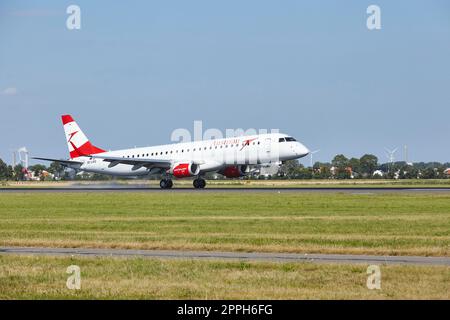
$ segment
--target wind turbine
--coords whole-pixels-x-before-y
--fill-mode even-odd
[[[312,169],[313,167],[313,154],[317,153],[321,150],[319,148],[318,150],[312,151],[310,151],[310,165]]]
[[[12,157],[12,167],[14,168],[16,166],[17,162],[17,153],[16,155],[17,150],[15,149],[9,149],[10,153],[11,151]]]
[[[390,172],[392,168],[393,164],[395,160],[395,152],[399,149],[396,147],[395,149],[391,150],[390,150],[387,148],[385,148],[386,151],[386,155],[389,160],[390,166],[390,168],[388,168],[389,173]]]
[[[29,154],[27,149],[25,148],[27,147],[22,147],[16,150],[19,157],[19,161],[25,169],[28,169],[28,162]]]
[[[394,163],[395,159],[395,153],[398,149],[399,148],[392,149],[394,150],[390,150],[387,148],[385,148],[387,155],[387,159],[388,157],[389,161],[391,164]]]

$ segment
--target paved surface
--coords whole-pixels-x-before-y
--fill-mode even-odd
[[[72,187],[66,187],[58,188],[46,187],[18,188],[0,188],[0,193],[29,193],[44,192],[48,193],[69,192],[167,192],[171,193],[182,192],[196,192],[200,193],[219,192],[296,192],[300,193],[303,192],[339,192],[363,194],[380,193],[417,192],[415,193],[439,193],[450,192],[450,188],[408,188],[386,187],[373,188],[367,187],[315,187],[311,188],[301,187],[288,188],[278,187],[259,187],[255,188],[247,187],[206,187],[205,189],[183,188],[175,188],[167,190],[163,190],[158,187],[144,187],[112,186],[74,186]]]
[[[70,248],[6,247],[0,247],[0,254],[46,255],[49,256],[88,256],[99,257],[99,256],[160,258],[179,259],[210,259],[256,261],[283,262],[305,262],[328,263],[361,264],[392,264],[415,265],[437,265],[450,266],[450,257],[429,257],[407,256],[381,256],[359,255],[319,254],[301,254],[279,253],[253,253],[231,252],[195,251],[167,250],[140,250],[118,249],[92,249]]]

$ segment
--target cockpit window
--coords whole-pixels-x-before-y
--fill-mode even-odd
[[[296,140],[296,139],[292,137],[287,137],[285,138],[287,142],[297,141]]]
[[[279,138],[279,142],[285,142],[285,138]]]

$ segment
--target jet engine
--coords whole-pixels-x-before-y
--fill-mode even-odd
[[[250,170],[249,166],[245,165],[239,165],[235,166],[229,166],[218,172],[228,178],[235,178],[247,175],[250,171]]]
[[[177,163],[172,166],[169,171],[172,175],[178,178],[181,178],[195,176],[199,173],[200,169],[198,165],[194,163],[190,162],[188,163]]]

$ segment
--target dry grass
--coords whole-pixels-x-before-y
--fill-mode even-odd
[[[251,193],[243,195],[232,193],[158,193],[154,194],[136,193],[42,193],[36,194],[0,194],[0,246],[90,247],[111,248],[172,249],[328,253],[354,253],[404,255],[450,255],[450,193],[428,194],[383,194],[363,195],[341,194]]]
[[[434,255],[449,256],[450,240],[450,194],[375,194],[371,195],[272,193],[239,193],[78,193],[0,194],[0,245],[26,246],[213,250],[329,253],[360,253],[402,255]],[[26,256],[0,255],[0,299],[47,299],[58,298],[129,299],[333,299],[450,299],[450,267],[382,266],[382,290],[367,290],[366,285],[366,265],[337,265],[302,263],[279,263],[107,258],[30,257]],[[80,265],[82,273],[82,291],[72,291],[66,288],[66,267],[73,264]]]
[[[381,266],[382,278],[382,290],[368,290],[366,286],[366,265],[336,265],[332,264],[239,262],[176,260],[105,258],[87,258],[37,257],[0,255],[0,299],[82,299],[226,299],[450,299],[450,267]],[[78,291],[66,289],[66,281],[68,276],[65,272],[67,267],[73,264],[81,267],[82,288]]]

